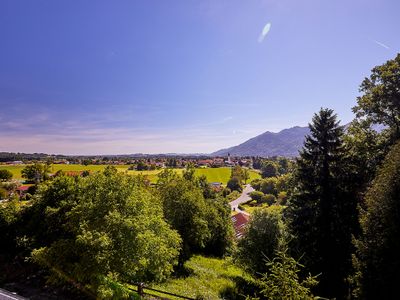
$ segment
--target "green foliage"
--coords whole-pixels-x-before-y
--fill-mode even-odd
[[[254,191],[250,193],[249,196],[258,203],[262,203],[262,199],[264,195],[265,194],[259,191]]]
[[[2,187],[0,187],[0,199],[6,199],[8,194],[6,189],[5,189]]]
[[[182,239],[182,249],[179,258],[179,267],[182,268],[185,261],[190,258],[193,252],[197,250],[205,247],[206,243],[210,238],[210,234],[208,226],[207,213],[206,215],[207,207],[202,191],[195,181],[191,180],[191,176],[187,172],[185,177],[179,177],[173,171],[165,170],[159,177],[158,190],[161,197],[165,218],[172,227],[178,231]]]
[[[277,192],[276,187],[277,182],[277,178],[273,177],[274,178],[266,178],[261,182],[260,189],[264,194],[274,194],[274,196]]]
[[[354,170],[355,179],[358,181],[357,184],[362,187],[366,186],[371,182],[375,175],[376,170],[383,160],[389,148],[387,132],[378,133],[371,127],[371,123],[368,121],[355,119],[350,125],[344,138],[346,146]]]
[[[32,165],[28,165],[21,171],[22,177],[28,180],[29,181],[38,183],[48,179],[49,178],[50,166],[49,164],[45,164],[35,163]]]
[[[13,176],[12,172],[6,169],[0,169],[0,181],[7,181],[11,180]]]
[[[354,263],[356,271],[355,278],[358,288],[355,294],[362,299],[392,299],[394,295],[398,295],[398,284],[400,281],[400,242],[399,238],[400,228],[400,203],[399,199],[400,191],[400,143],[397,143],[391,150],[387,156],[372,185],[365,196],[365,206],[361,212],[360,221],[362,233],[359,239],[354,242],[357,249],[354,259]]]
[[[227,201],[223,198],[219,198],[215,199],[206,199],[207,208],[206,213],[206,217],[208,225],[208,229],[210,233],[210,236],[205,246],[204,253],[209,254],[215,256],[221,257],[232,252],[233,245],[234,239],[234,234],[233,225],[230,218],[231,214],[231,209]]]
[[[250,184],[255,190],[260,191],[261,189],[261,184],[263,180],[258,178],[253,180],[250,183]]]
[[[278,175],[278,171],[277,167],[275,163],[270,161],[267,161],[262,164],[261,173],[263,178],[265,178],[274,177]]]
[[[246,185],[247,183],[247,182],[250,178],[250,173],[248,169],[246,168],[247,169],[243,169],[243,180]]]
[[[302,281],[300,277],[300,273],[304,267],[296,260],[288,255],[286,251],[277,251],[274,258],[266,263],[267,270],[261,280],[262,294],[268,299],[274,300],[289,299],[295,300],[316,299],[317,297],[313,296],[311,289],[318,284],[317,277],[309,275]]]
[[[278,159],[278,173],[282,175],[287,174],[289,171],[290,167],[289,160],[287,158],[283,158],[283,157]]]
[[[281,214],[275,211],[270,211],[266,209],[257,209],[251,216],[251,218],[246,230],[246,234],[239,240],[238,245],[237,257],[240,263],[250,272],[256,275],[266,272],[266,266],[263,262],[268,258],[272,259],[274,256],[276,251],[284,249],[287,241],[287,235],[285,227],[280,215]]]
[[[231,170],[231,178],[233,178],[235,177],[239,179],[241,183],[243,181],[244,181],[245,174],[244,173],[244,169],[238,165],[234,166]]]
[[[285,214],[289,219],[291,230],[295,237],[293,249],[297,255],[305,254],[304,258],[306,266],[314,273],[322,272],[320,286],[321,294],[331,297],[343,297],[347,290],[344,280],[351,267],[351,236],[357,225],[356,199],[347,186],[352,184],[351,173],[348,169],[348,163],[344,155],[343,138],[343,129],[339,125],[332,110],[322,108],[319,113],[314,115],[312,124],[310,126],[311,135],[307,136],[304,145],[297,163],[295,192],[292,197]]]
[[[400,138],[400,53],[394,59],[388,61],[384,64],[373,68],[369,77],[364,79],[360,87],[361,96],[357,98],[357,106],[354,107],[353,110],[358,118],[363,118],[375,124],[383,124],[389,127],[393,142]]]
[[[240,178],[236,177],[230,177],[232,178],[228,181],[227,186],[231,191],[237,191],[241,192],[242,190],[241,182]]]
[[[33,261],[43,266],[48,267],[51,273],[50,282],[62,282],[68,280],[87,288],[99,298],[111,298],[109,293],[118,295],[118,290],[113,291],[108,283],[116,281],[123,283],[135,281],[162,280],[168,277],[177,261],[181,239],[163,220],[160,200],[150,193],[140,180],[117,172],[115,168],[106,168],[104,172],[94,174],[84,178],[73,178],[59,177],[46,185],[42,185],[37,194],[33,210],[37,214],[41,209],[44,224],[51,225],[50,232],[44,233],[41,240],[42,246],[35,249],[32,253]],[[58,238],[55,233],[59,233]]]
[[[271,194],[266,194],[262,196],[261,202],[264,203],[268,203],[266,204],[271,205],[275,203],[276,203],[276,199],[275,195]]]
[[[287,192],[283,191],[279,192],[279,193],[277,197],[277,200],[279,205],[286,205],[287,203],[288,197]]]
[[[11,256],[15,255],[16,249],[16,237],[18,229],[17,226],[17,222],[19,218],[20,211],[21,209],[19,201],[15,199],[0,204],[0,232],[1,240],[0,253]]]

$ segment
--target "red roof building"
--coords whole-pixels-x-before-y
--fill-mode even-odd
[[[247,223],[249,222],[249,216],[241,212],[231,217],[235,231],[235,235],[237,239],[241,238],[244,235]]]

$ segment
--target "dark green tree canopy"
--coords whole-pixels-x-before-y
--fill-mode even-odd
[[[7,181],[11,179],[12,179],[13,176],[12,172],[6,169],[0,169],[0,181]]]
[[[400,281],[400,195],[400,143],[398,142],[390,151],[366,195],[364,208],[362,209],[360,220],[362,232],[361,236],[355,243],[357,250],[355,258],[356,278],[359,288],[356,292],[359,297],[363,299],[395,299],[394,295],[398,295],[398,285]]]
[[[321,109],[319,113],[315,114],[310,125],[310,135],[306,137],[304,146],[300,153],[300,157],[297,161],[297,169],[295,173],[295,187],[287,209],[285,213],[289,220],[291,230],[295,237],[292,247],[298,257],[304,254],[304,260],[306,265],[312,273],[317,274],[322,272],[320,289],[322,296],[337,297],[342,297],[346,289],[343,279],[350,268],[351,234],[356,216],[356,202],[348,191],[346,183],[350,182],[348,175],[347,161],[344,154],[343,137],[343,129],[338,123],[335,113],[330,109]]]

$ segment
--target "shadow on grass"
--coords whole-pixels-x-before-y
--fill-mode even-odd
[[[260,287],[254,279],[247,279],[240,276],[224,276],[227,278],[235,282],[235,287],[227,287],[222,290],[219,295],[221,298],[226,299],[242,300],[247,298],[248,296],[260,299],[264,299],[260,295]]]

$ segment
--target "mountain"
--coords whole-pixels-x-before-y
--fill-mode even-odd
[[[265,157],[278,156],[293,157],[297,156],[299,151],[303,145],[305,136],[310,132],[308,127],[301,127],[297,126],[287,129],[285,129],[277,133],[271,132],[268,131],[248,140],[240,145],[224,149],[219,150],[211,154],[214,156],[225,156],[229,153],[233,156],[258,156]]]

